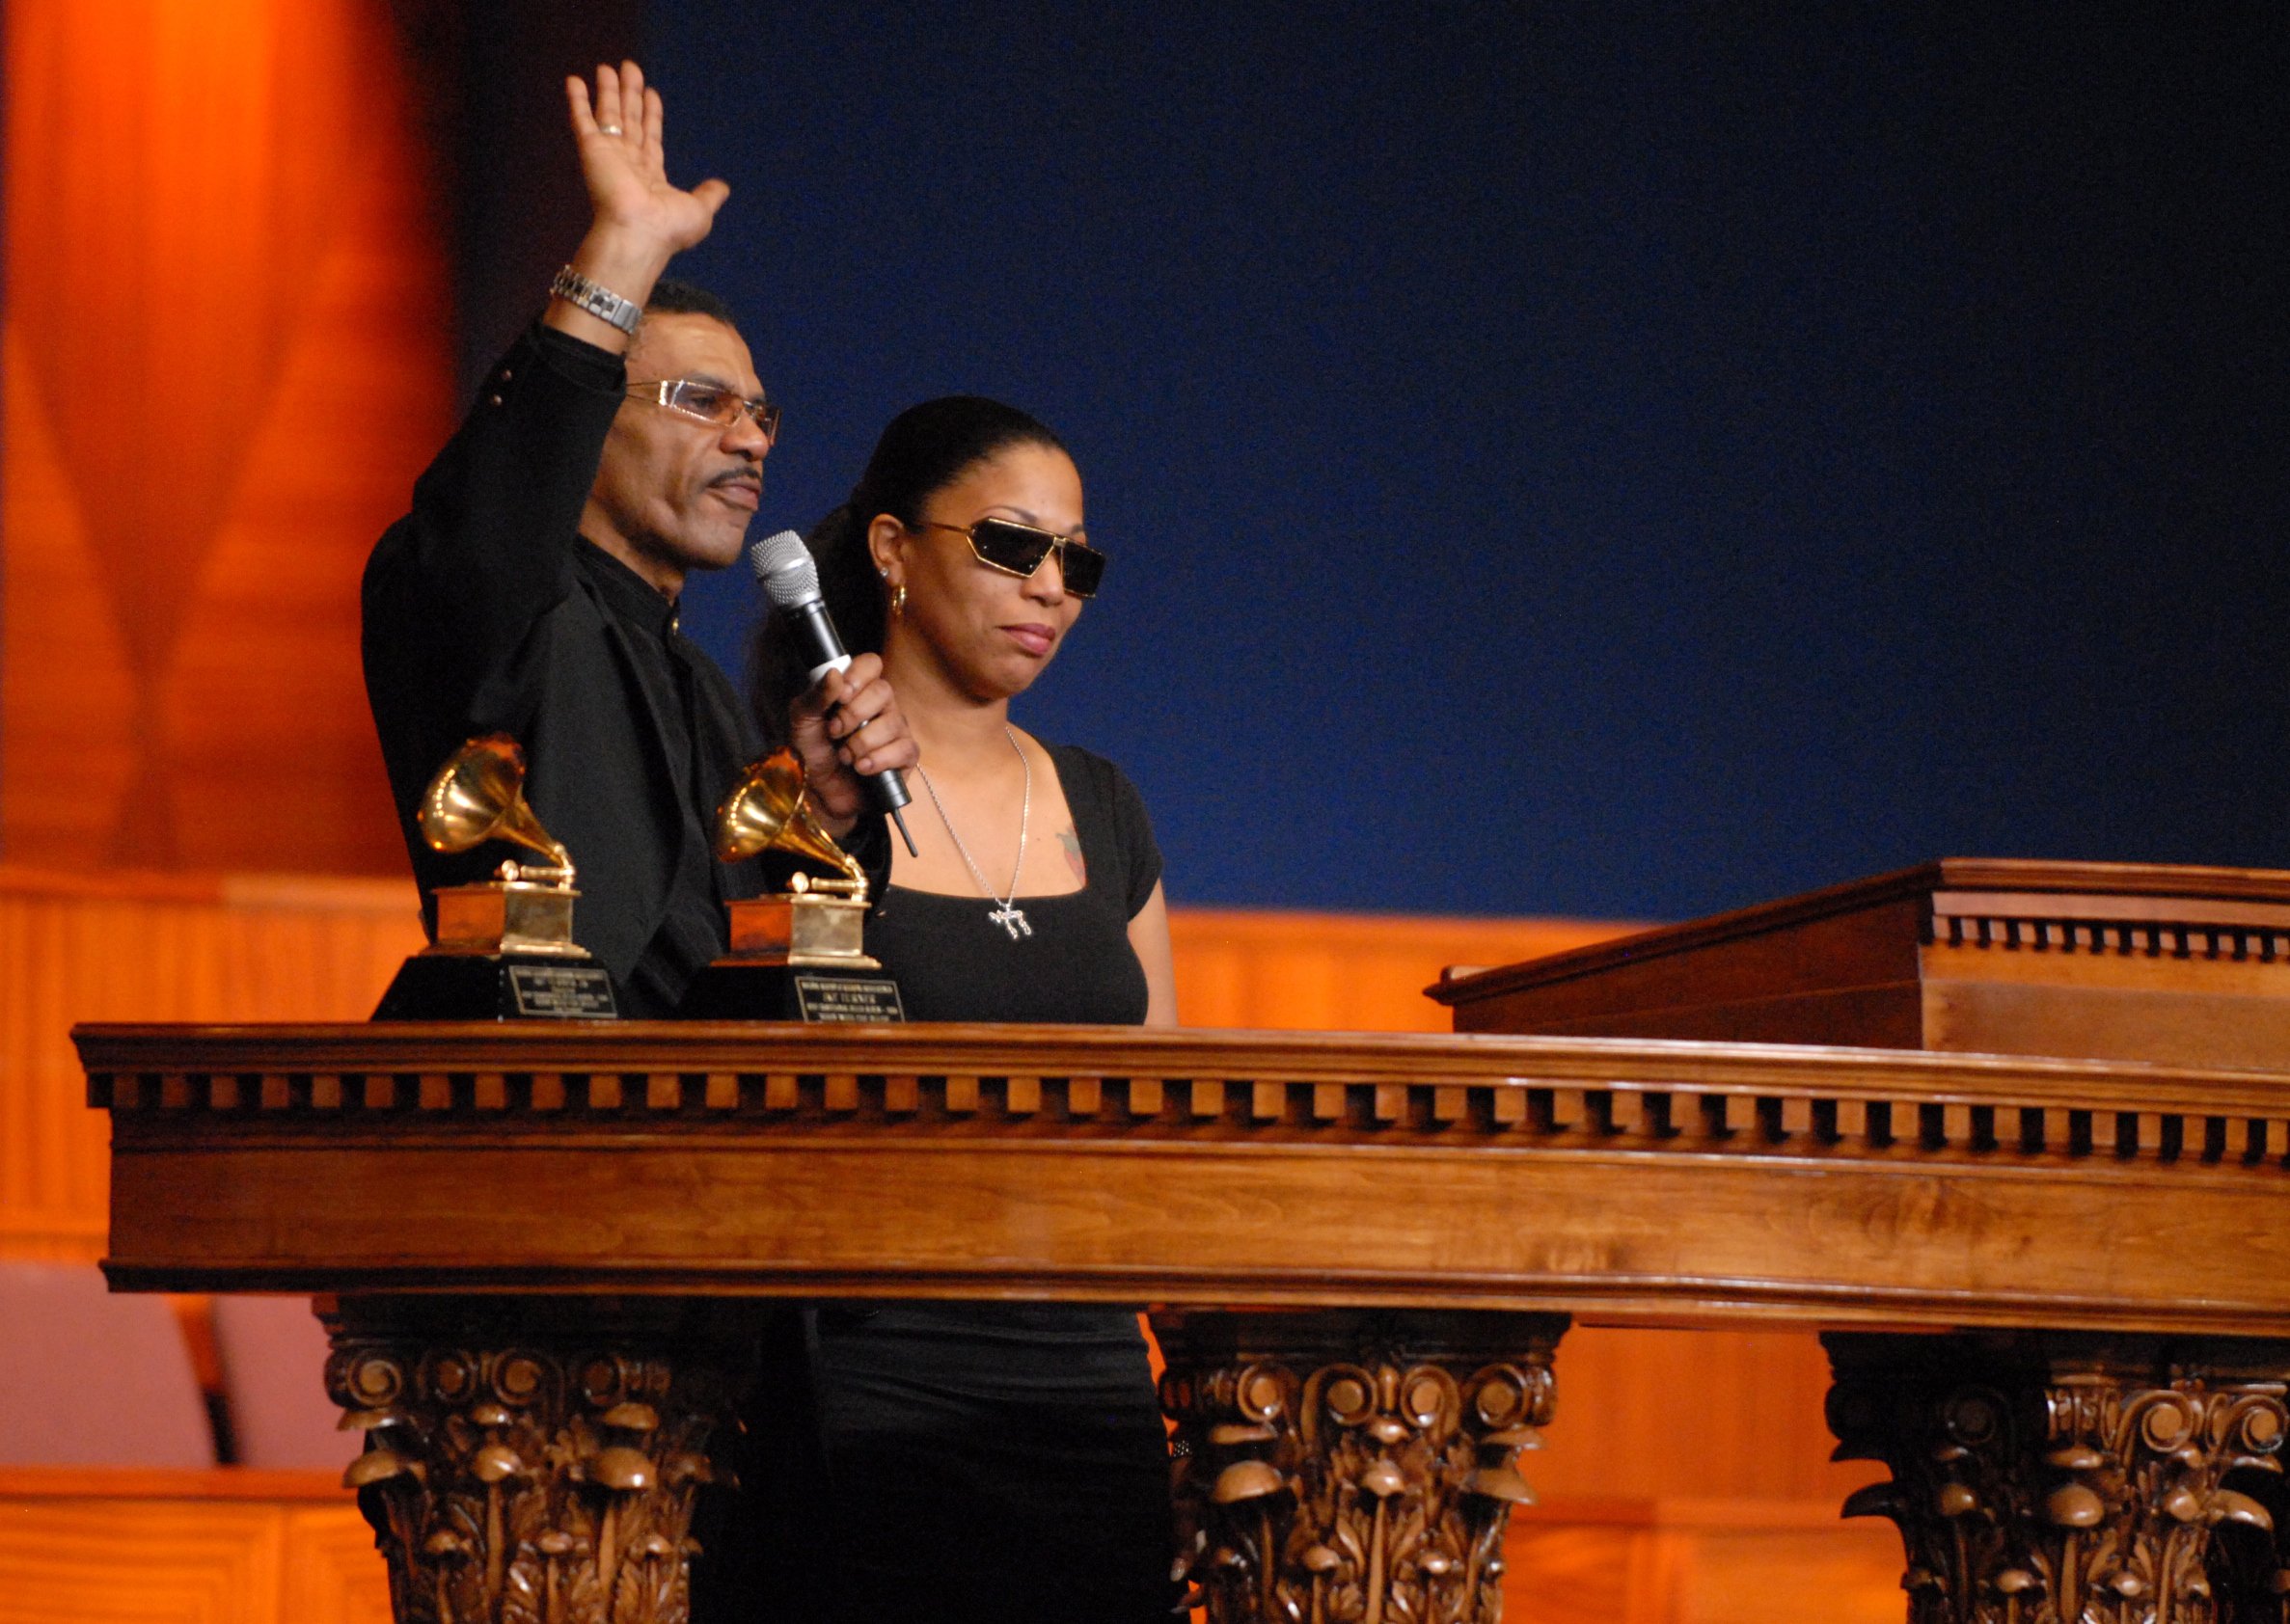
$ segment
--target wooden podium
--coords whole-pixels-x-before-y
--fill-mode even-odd
[[[1840,1451],[1888,1462],[1894,1480],[1847,1508],[1893,1516],[1907,1541],[1908,1615],[1922,1621],[2280,1619],[2290,1582],[2276,1537],[2290,1379],[2290,1075],[2212,1064],[1607,1037],[1294,1035],[999,1026],[821,1027],[564,1023],[79,1030],[92,1103],[113,1115],[112,1281],[118,1288],[332,1293],[330,1388],[369,1439],[351,1474],[388,1560],[400,1619],[675,1620],[684,1615],[690,1511],[758,1299],[919,1296],[1153,1302],[1170,1362],[1162,1397],[1187,1448],[1176,1489],[1194,1578],[1216,1620],[1489,1620],[1504,1517],[1527,1492],[1517,1456],[1551,1417],[1557,1345],[1570,1314],[1622,1323],[1809,1325],[1830,1333]]]
[[[1694,1038],[2159,1061],[2290,1071],[2290,872],[2145,865],[1949,859],[1933,864],[1490,971],[1452,976],[1429,992],[1454,1009],[1457,1031]]]

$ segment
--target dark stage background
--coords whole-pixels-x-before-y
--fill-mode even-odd
[[[2290,16],[2280,6],[1925,8],[1457,4],[760,7],[654,2],[641,22],[650,68],[669,95],[674,172],[734,185],[716,235],[684,268],[733,295],[788,418],[758,530],[810,523],[851,485],[882,422],[920,397],[974,390],[1027,405],[1070,438],[1113,570],[1022,721],[1120,759],[1150,798],[1181,904],[1682,917],[1952,853],[2290,865],[2282,648]],[[756,599],[745,580],[699,583],[690,622],[735,667]]]

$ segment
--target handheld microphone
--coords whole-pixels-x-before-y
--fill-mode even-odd
[[[808,670],[808,682],[814,687],[830,670],[846,670],[852,662],[829,615],[819,584],[817,566],[803,539],[795,530],[782,530],[750,546],[748,561],[773,607],[783,619]],[[897,770],[886,770],[862,777],[870,801],[894,822],[912,855],[919,855],[900,811],[912,798]]]

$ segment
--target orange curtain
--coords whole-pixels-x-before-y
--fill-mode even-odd
[[[16,863],[390,871],[402,863],[357,668],[356,582],[370,540],[405,503],[412,477],[450,428],[450,317],[442,235],[386,0],[16,0],[6,7],[6,305],[0,330],[0,856]]]

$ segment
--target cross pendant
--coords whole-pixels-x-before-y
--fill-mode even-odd
[[[1022,936],[1030,937],[1033,933],[1024,913],[1010,903],[1005,903],[989,913],[990,921],[1001,925],[1014,941]]]

